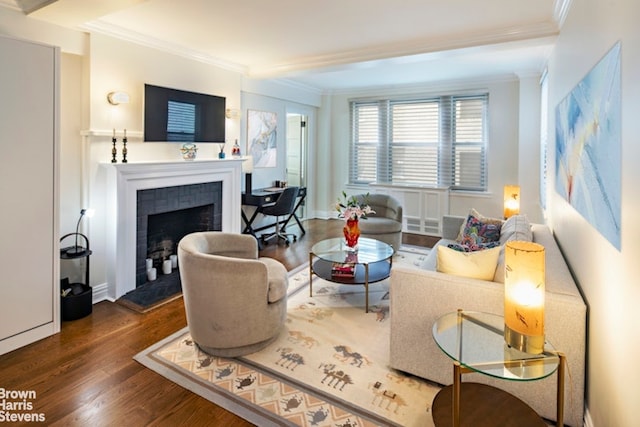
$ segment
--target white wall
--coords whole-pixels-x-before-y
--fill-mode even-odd
[[[639,158],[640,112],[640,32],[636,21],[640,14],[640,3],[635,0],[608,1],[594,0],[573,1],[549,63],[549,141],[553,144],[554,115],[556,106],[609,50],[617,41],[621,41],[622,99],[622,157],[621,161],[622,215],[622,242],[620,252],[616,249],[555,192],[553,175],[549,177],[549,219],[558,240],[584,294],[589,307],[588,363],[586,399],[592,426],[630,426],[638,424],[637,410],[640,399],[640,363],[640,341],[637,305],[640,300],[640,284],[637,268],[640,251],[640,223],[635,215],[640,209],[640,169],[636,163]],[[554,148],[551,144],[549,164],[554,175]]]
[[[489,112],[488,191],[484,194],[476,194],[469,192],[454,192],[450,198],[450,214],[466,215],[472,206],[485,215],[495,217],[503,217],[503,188],[505,184],[518,184],[522,186],[522,197],[534,200],[522,206],[522,212],[527,214],[533,222],[540,222],[542,217],[538,201],[538,169],[531,173],[521,173],[521,164],[530,161],[532,138],[526,133],[521,133],[520,129],[534,129],[539,126],[539,92],[536,78],[528,77],[521,82],[516,76],[506,78],[498,78],[489,81],[461,82],[446,84],[370,90],[366,92],[339,93],[332,96],[326,106],[321,109],[329,112],[330,122],[326,127],[321,127],[319,138],[319,150],[326,143],[325,155],[318,158],[318,171],[324,175],[317,178],[327,183],[327,190],[322,199],[328,209],[348,183],[349,105],[349,100],[358,98],[421,93],[427,95],[440,95],[450,93],[463,93],[476,90],[489,92]],[[323,215],[334,215],[325,211]],[[534,136],[539,137],[539,131]],[[526,137],[526,141],[519,140]]]
[[[518,176],[517,181],[521,187],[521,211],[527,213],[531,222],[543,223],[540,195],[540,151],[540,75],[520,77],[519,117],[524,119],[519,120],[518,153]]]
[[[83,189],[87,186],[83,185],[82,162],[81,142],[80,131],[86,127],[83,121],[83,106],[86,93],[78,82],[83,81],[83,57],[79,55],[65,53],[61,54],[61,76],[60,91],[61,95],[60,128],[60,212],[66,213],[60,217],[60,231],[62,235],[74,232],[82,208],[88,207],[83,204]],[[73,282],[84,282],[84,267],[78,269],[75,264],[87,261],[83,258],[80,262],[61,262],[61,277],[68,277]],[[81,224],[81,233],[87,230],[90,219],[84,218]],[[73,239],[63,241],[63,246],[72,244]]]

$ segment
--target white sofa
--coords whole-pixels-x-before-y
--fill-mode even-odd
[[[460,309],[492,313],[502,315],[504,303],[504,283],[467,278],[443,273],[432,270],[436,251],[434,247],[425,263],[426,267],[419,269],[394,265],[390,280],[390,324],[391,330],[390,353],[390,363],[393,368],[445,385],[453,383],[453,361],[438,348],[432,337],[432,325],[442,315]],[[559,351],[565,352],[568,367],[565,378],[565,393],[564,424],[582,427],[584,414],[585,364],[587,308],[549,228],[544,225],[532,224],[533,241],[545,246],[546,278],[545,317],[545,337]],[[552,375],[542,380],[527,382],[501,380],[475,373],[463,375],[463,380],[484,383],[505,390],[523,400],[544,418],[556,421],[556,406],[557,374]],[[437,244],[446,244],[448,240],[455,239],[465,217],[443,217],[444,228],[443,239]]]

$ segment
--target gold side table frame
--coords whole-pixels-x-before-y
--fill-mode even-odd
[[[533,365],[543,360],[551,358],[557,358],[557,370],[556,413],[557,419],[556,426],[562,427],[564,416],[564,400],[565,376],[566,358],[564,353],[553,350],[544,352],[540,357],[526,359],[488,361],[484,363],[473,363],[468,366],[460,361],[462,352],[462,330],[463,320],[472,322],[491,333],[502,335],[503,331],[474,317],[475,313],[458,310],[455,329],[458,336],[457,349],[453,350],[443,348],[443,343],[439,342],[436,333],[437,323],[449,315],[447,321],[451,322],[451,316],[456,313],[450,313],[440,318],[434,326],[434,338],[439,347],[453,360],[452,411],[453,427],[460,427],[460,411],[462,380],[462,375],[466,373],[479,373],[496,377],[485,372],[492,368],[515,367],[519,368]],[[527,380],[533,380],[546,378],[551,374],[545,374],[538,377],[528,377]],[[486,315],[484,312],[479,314]]]

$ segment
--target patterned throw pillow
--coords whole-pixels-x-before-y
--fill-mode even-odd
[[[496,241],[492,242],[477,244],[461,244],[457,243],[453,244],[448,244],[447,247],[460,252],[472,252],[481,250],[488,249],[500,246],[500,241]]]
[[[503,223],[502,219],[491,218],[485,217],[478,213],[475,209],[472,209],[466,221],[461,228],[457,241],[460,245],[471,248],[481,248],[481,245],[499,241],[501,228]]]

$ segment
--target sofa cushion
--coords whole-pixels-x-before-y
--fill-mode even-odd
[[[497,247],[473,252],[460,252],[440,244],[437,248],[437,252],[436,271],[459,276],[492,281],[494,277],[497,263],[501,248]]]
[[[500,233],[503,222],[501,219],[485,217],[472,208],[466,220],[462,225],[457,240],[458,243],[462,245],[473,246],[486,243],[499,241],[500,237]]]
[[[402,232],[402,223],[385,217],[369,216],[368,218],[359,221],[359,227],[362,233],[367,234],[380,234]]]

